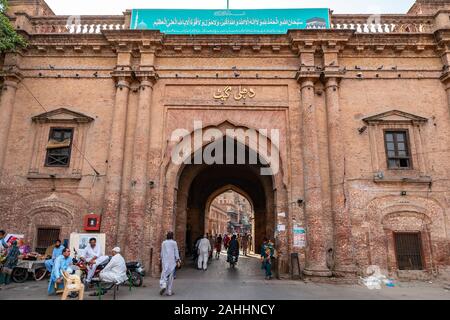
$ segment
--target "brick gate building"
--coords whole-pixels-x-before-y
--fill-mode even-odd
[[[184,253],[187,220],[192,223],[192,237],[202,232],[205,211],[210,200],[227,189],[238,192],[251,201],[255,219],[255,240],[258,245],[265,234],[277,240],[279,274],[289,273],[291,253],[299,252],[306,275],[321,276],[363,274],[369,265],[378,265],[386,272],[407,277],[444,275],[450,264],[450,20],[450,1],[418,0],[408,13],[401,15],[331,15],[331,29],[290,30],[283,35],[170,35],[151,30],[130,30],[130,11],[118,16],[82,16],[78,19],[55,15],[43,0],[10,0],[9,16],[15,27],[28,41],[28,48],[1,56],[0,145],[0,227],[12,232],[25,234],[32,247],[38,247],[38,232],[55,231],[64,239],[72,232],[83,232],[83,217],[91,212],[101,215],[101,232],[106,233],[108,250],[118,243],[128,259],[140,259],[156,274],[159,268],[159,248],[166,232],[173,229]],[[216,128],[227,140],[226,129],[279,130],[280,169],[273,176],[258,175],[264,163],[249,165],[176,165],[170,155],[178,143],[170,138],[175,129],[184,128],[188,136],[196,134],[195,121],[201,121],[202,128]],[[306,228],[306,248],[294,246],[293,226]],[[232,92],[228,100],[217,94],[229,87]],[[210,142],[205,141],[193,151],[203,151]],[[253,96],[241,99],[242,87]],[[247,154],[256,151],[244,142]]]

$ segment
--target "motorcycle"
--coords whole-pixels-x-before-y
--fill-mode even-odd
[[[128,262],[126,263],[127,271],[127,275],[131,282],[134,287],[138,287],[142,286],[143,282],[143,278],[145,274],[145,271],[143,267],[140,262]]]
[[[230,266],[231,268],[235,268],[235,266],[237,262],[237,256],[233,255],[232,257],[231,255]]]
[[[234,254],[229,254],[227,261],[228,263],[229,261],[230,267],[230,268],[234,269],[236,264],[237,264],[238,258],[238,256]]]
[[[88,262],[82,257],[78,258],[78,254],[75,248],[74,249],[74,258],[72,259],[73,265],[77,266],[81,272],[81,276],[80,276],[82,283],[84,283],[87,277],[89,271],[88,268]],[[102,289],[106,290],[110,290],[114,285],[113,283],[103,283],[98,281],[100,272],[102,271],[109,262],[110,261],[110,257],[108,257],[105,261],[98,265],[96,269],[92,278],[93,282],[99,282],[100,285]]]
[[[129,280],[134,287],[138,287],[142,286],[143,282],[143,276],[145,275],[145,271],[142,265],[138,262],[126,262],[127,271],[127,275]],[[73,264],[75,265],[82,271],[81,276],[81,280],[83,283],[87,276],[88,272],[88,264],[83,257],[77,258],[78,254],[74,247],[75,255],[73,259]],[[94,273],[92,280],[98,282],[100,273],[110,261],[111,257],[109,256],[107,260],[98,265]],[[115,285],[110,283],[104,283],[100,282],[101,288],[107,290],[109,290]]]

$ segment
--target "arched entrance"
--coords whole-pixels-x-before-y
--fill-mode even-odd
[[[291,223],[286,184],[283,173],[285,169],[282,159],[286,152],[278,149],[278,144],[272,142],[267,133],[225,121],[219,124],[210,126],[203,126],[192,131],[181,129],[182,134],[173,139],[173,135],[165,152],[164,161],[164,182],[160,200],[161,204],[162,215],[156,215],[152,228],[157,236],[154,240],[155,247],[151,252],[152,258],[150,262],[153,274],[157,275],[160,271],[157,256],[160,250],[160,244],[164,240],[168,230],[173,230],[182,256],[186,254],[186,244],[195,240],[196,235],[201,234],[205,227],[205,212],[209,198],[213,198],[215,194],[220,194],[221,189],[231,186],[242,193],[253,204],[255,229],[255,251],[258,251],[264,235],[274,239],[278,254],[277,265],[278,273],[289,273],[288,258],[289,252],[292,252],[291,237]],[[227,143],[231,140],[235,144],[234,156],[238,147],[245,153],[245,160],[257,158],[257,162],[248,161],[230,163],[225,159],[229,155],[228,151],[219,157],[223,160],[212,164],[193,162],[185,163],[185,159],[195,159],[197,155],[202,153],[216,143]],[[210,140],[203,133],[204,140],[196,143],[196,133],[213,129],[216,134]],[[268,155],[274,156],[275,152],[279,156],[276,170],[265,161]],[[253,130],[257,136],[249,135],[243,140],[229,132],[247,132]],[[276,232],[276,225],[285,225],[285,231]],[[183,158],[181,162],[173,161],[178,153]],[[178,149],[182,145],[187,145],[186,149]]]
[[[261,247],[263,236],[274,238],[276,218],[275,209],[275,189],[273,185],[273,176],[261,175],[259,170],[266,165],[259,158],[256,164],[234,164],[227,164],[224,158],[223,164],[189,164],[184,166],[179,178],[175,215],[176,237],[179,244],[181,254],[185,255],[193,245],[194,240],[205,233],[205,217],[211,201],[218,195],[229,189],[244,195],[253,204],[255,231],[255,248]],[[254,151],[246,146],[240,146],[245,149],[246,158],[249,159]],[[235,145],[239,147],[240,142],[234,141]],[[196,151],[203,152],[203,148]]]

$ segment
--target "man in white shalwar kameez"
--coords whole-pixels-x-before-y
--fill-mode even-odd
[[[167,236],[167,240],[163,241],[161,249],[161,253],[162,271],[160,281],[160,295],[163,295],[165,293],[169,296],[173,295],[172,288],[173,287],[174,273],[177,266],[177,262],[180,260],[178,248],[176,241],[173,240],[173,232],[168,232]]]
[[[102,256],[102,253],[100,245],[96,243],[96,239],[92,237],[89,241],[90,246],[87,246],[84,257],[88,263],[88,274],[86,278],[86,282],[89,284],[91,281],[97,267],[99,265],[109,259],[109,257],[107,256]]]
[[[101,281],[114,283],[118,284],[122,283],[128,279],[126,263],[123,257],[121,256],[119,247],[115,247],[112,251],[113,251],[113,255],[110,261],[100,273],[99,276]]]
[[[198,262],[198,269],[202,269],[206,271],[207,270],[207,266],[209,255],[210,250],[211,252],[211,247],[210,242],[206,235],[200,240],[198,247],[198,255],[199,253]]]

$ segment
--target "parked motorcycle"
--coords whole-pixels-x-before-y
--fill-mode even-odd
[[[145,275],[145,271],[141,263],[137,262],[126,262],[127,271],[127,275],[131,282],[134,287],[138,287],[142,286],[143,282],[143,276]],[[88,272],[88,264],[85,259],[81,257],[79,259],[77,252],[74,247],[75,255],[73,259],[73,264],[77,266],[82,272],[81,277],[82,283],[86,279]],[[109,256],[107,260],[97,266],[93,276],[93,280],[98,279],[100,273],[106,266],[110,262],[111,257]],[[108,283],[101,283],[102,289],[109,290],[113,287],[114,284]]]
[[[145,274],[145,271],[143,267],[140,262],[128,262],[126,263],[127,271],[127,275],[131,281],[134,287],[138,287],[142,286],[143,282],[143,278]]]
[[[87,277],[88,273],[88,262],[82,257],[78,257],[78,253],[74,247],[74,257],[72,260],[73,264],[78,267],[81,271],[81,275],[80,277],[82,282],[84,283]],[[105,261],[98,265],[95,271],[92,279],[98,279],[100,273],[110,261],[110,257],[108,257]],[[114,284],[112,283],[101,283],[100,281],[101,288],[107,290],[111,289],[112,288]]]

